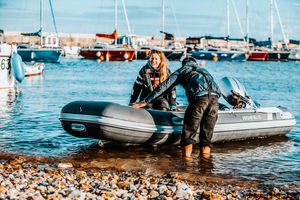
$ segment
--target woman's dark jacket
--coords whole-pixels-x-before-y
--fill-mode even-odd
[[[136,102],[140,94],[140,96],[139,101],[144,101],[144,98],[155,89],[154,83],[154,79],[155,80],[159,82],[159,73],[158,69],[157,71],[150,67],[149,64],[147,64],[141,68],[134,84],[133,89],[131,95],[130,103],[132,103]],[[168,91],[169,92],[162,96],[162,97],[166,98],[171,106],[176,106],[176,91],[175,87]],[[167,77],[170,76],[171,72],[168,68],[168,72]],[[158,85],[162,84],[163,83],[159,83]]]
[[[171,88],[173,88],[180,83],[184,88],[186,92],[187,99],[195,99],[198,97],[209,94],[211,95],[215,95],[219,97],[221,96],[221,92],[217,84],[214,80],[210,73],[205,69],[195,64],[188,64],[183,66],[170,75],[169,78],[162,83],[151,93],[144,99],[145,102],[150,103],[157,98],[163,94]],[[205,80],[204,74],[206,76]]]

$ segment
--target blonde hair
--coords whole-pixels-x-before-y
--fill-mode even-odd
[[[160,64],[159,77],[160,83],[166,80],[168,76],[168,73],[167,60],[163,52],[158,50],[151,50],[151,54],[150,56],[154,54],[158,54],[158,55],[160,58]]]

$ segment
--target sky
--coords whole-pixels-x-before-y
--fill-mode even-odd
[[[165,0],[165,31],[181,37],[210,35],[215,36],[227,36],[226,0]],[[63,33],[112,33],[114,29],[114,0],[52,0],[56,23],[58,32]],[[39,29],[40,19],[40,0],[0,0],[0,29],[7,31],[34,32]],[[133,33],[138,35],[159,36],[162,29],[162,0],[124,0],[125,2],[130,26]],[[249,0],[249,36],[258,40],[266,40],[270,35],[270,0]],[[284,29],[289,39],[293,39],[300,40],[300,0],[277,0],[278,8]],[[234,1],[244,34],[246,31],[246,0],[230,0],[230,36],[234,38],[241,38],[242,36],[233,7]],[[52,20],[49,2],[49,0],[44,0],[44,31],[49,32],[55,32]],[[122,0],[118,0],[118,31],[119,35],[128,33],[126,22],[122,6]],[[283,39],[276,11],[274,8],[274,40],[277,41]]]

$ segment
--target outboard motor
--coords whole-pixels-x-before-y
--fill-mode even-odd
[[[248,95],[244,87],[237,79],[228,77],[223,77],[225,78],[222,78],[220,83],[219,86],[221,90],[221,92],[223,96],[226,101],[237,109],[242,108],[255,108],[257,107],[250,97]]]

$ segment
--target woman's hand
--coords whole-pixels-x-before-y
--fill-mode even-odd
[[[132,107],[137,108],[139,108],[147,106],[147,103],[144,101],[140,101],[142,102],[136,103],[138,102],[132,103]]]

